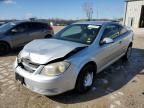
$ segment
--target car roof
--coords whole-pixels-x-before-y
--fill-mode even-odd
[[[34,21],[26,20],[19,20],[15,21],[10,21],[10,23],[15,23],[16,25],[22,23],[30,22],[35,23],[39,23],[46,24],[48,23],[38,21]]]
[[[110,21],[80,21],[82,22],[77,22],[73,24],[86,24],[99,25],[103,25],[111,23],[114,24],[120,24],[118,22]]]

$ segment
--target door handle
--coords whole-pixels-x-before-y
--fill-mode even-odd
[[[121,42],[123,41],[119,41],[119,44],[123,43]]]

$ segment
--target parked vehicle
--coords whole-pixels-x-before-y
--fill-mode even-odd
[[[10,49],[23,46],[29,42],[35,39],[43,38],[47,38],[52,36],[54,32],[53,31],[52,27],[45,23],[40,22],[24,21],[12,21],[14,22],[9,22],[0,26],[0,55],[2,55],[8,53]]]
[[[0,22],[0,26],[4,24],[6,22]]]
[[[23,84],[28,88],[35,92],[45,95],[55,95],[74,89],[79,93],[83,93],[87,91],[92,87],[97,74],[110,65],[115,62],[122,57],[126,60],[128,60],[131,54],[133,41],[133,32],[125,27],[119,24],[112,22],[78,22],[80,23],[75,23],[65,28],[56,34],[53,38],[45,40],[43,39],[39,40],[35,40],[27,44],[18,56],[15,62],[15,72],[16,80],[20,81],[22,85]]]

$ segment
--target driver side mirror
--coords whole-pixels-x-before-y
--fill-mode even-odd
[[[16,29],[12,29],[11,32],[13,34],[17,33],[18,31]]]
[[[114,40],[110,38],[107,37],[103,39],[102,40],[100,43],[101,45],[105,44],[109,44],[114,42]]]

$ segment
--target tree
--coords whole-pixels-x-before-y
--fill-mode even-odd
[[[88,20],[91,20],[92,19],[93,11],[93,7],[91,3],[87,2],[85,2],[82,7],[84,12],[85,12],[85,14]]]

